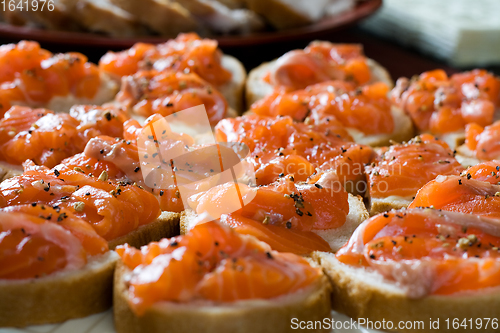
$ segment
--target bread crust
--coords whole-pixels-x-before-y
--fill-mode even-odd
[[[90,258],[86,266],[76,271],[60,272],[36,279],[14,280],[0,280],[0,327],[9,326],[22,327],[26,326],[61,322],[70,319],[83,317],[106,310],[112,305],[112,292],[113,274],[118,255],[112,250],[104,254]]]
[[[197,305],[161,302],[148,309],[144,315],[139,317],[131,310],[127,298],[128,292],[124,276],[130,271],[120,261],[115,272],[114,289],[114,315],[115,327],[118,333],[135,333],[146,332],[150,333],[163,332],[168,328],[168,332],[185,333],[199,332],[212,333],[256,333],[295,332],[291,327],[291,318],[297,318],[301,320],[322,320],[330,316],[330,287],[325,277],[309,290],[301,292],[297,295],[289,295],[273,300],[264,300],[244,301],[227,304],[216,304],[212,302]]]
[[[406,198],[395,196],[391,196],[384,198],[370,198],[368,194],[370,216],[373,216],[377,214],[389,211],[393,209],[396,210],[409,207],[407,206],[412,202],[413,198]]]
[[[481,163],[481,161],[475,156],[475,152],[471,151],[465,144],[463,144],[456,149],[457,153],[455,157],[460,164],[465,168],[467,168],[475,165]]]
[[[384,280],[380,274],[368,271],[363,268],[352,267],[339,262],[332,253],[315,252],[312,257],[320,264],[332,283],[332,308],[355,319],[362,318],[374,321],[392,321],[396,326],[399,321],[423,321],[425,325],[424,331],[441,332],[467,332],[471,331],[461,327],[457,329],[446,330],[445,320],[457,318],[461,323],[463,319],[477,318],[498,318],[500,314],[500,297],[499,288],[492,288],[481,292],[450,295],[433,295],[418,299],[411,299],[406,296],[405,292],[390,281]],[[440,329],[430,329],[429,322],[431,318],[440,321]],[[397,329],[401,332],[422,332],[422,330]],[[480,332],[496,332],[491,326]]]
[[[249,9],[264,17],[276,28],[280,30],[285,29],[303,26],[311,23],[311,19],[283,2],[278,0],[246,0],[246,3]]]
[[[271,61],[263,63],[249,72],[246,83],[245,91],[246,109],[250,109],[251,105],[257,101],[272,93],[273,91],[273,86],[265,81],[263,79],[267,73],[271,70],[273,65],[275,64],[276,60]]]
[[[221,62],[223,68],[230,71],[232,75],[231,80],[227,83],[217,88],[226,99],[229,105],[232,109],[236,110],[237,114],[241,114],[244,109],[244,99],[243,99],[246,81],[247,81],[247,74],[246,70],[243,65],[239,60],[232,56],[228,55],[223,55]]]
[[[119,245],[127,243],[131,246],[139,248],[152,242],[161,240],[163,238],[170,238],[179,235],[180,231],[180,213],[170,212],[164,211],[156,220],[145,225],[143,225],[131,232],[125,235],[110,241],[108,243],[110,249],[114,249]]]

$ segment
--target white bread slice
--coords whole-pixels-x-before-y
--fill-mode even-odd
[[[245,0],[215,0],[223,4],[229,8],[234,9],[243,8],[245,5]]]
[[[114,5],[108,0],[79,0],[76,6],[77,15],[75,15],[75,19],[78,19],[81,25],[90,31],[104,33],[111,36],[122,37],[130,37],[143,35],[147,35],[146,28],[136,20],[135,16],[119,7]]]
[[[315,252],[312,257],[320,264],[332,283],[332,308],[355,319],[362,318],[372,321],[392,321],[396,327],[392,328],[401,332],[471,332],[462,326],[454,330],[450,323],[450,330],[446,329],[446,319],[456,319],[461,323],[465,320],[479,318],[498,318],[500,305],[500,288],[491,288],[478,292],[463,293],[450,295],[433,295],[418,299],[409,299],[405,292],[394,283],[385,279],[377,272],[368,269],[349,266],[338,261],[333,253]],[[425,326],[418,329],[398,329],[396,325],[401,321],[423,321]],[[439,329],[429,329],[429,319],[435,320],[439,319]],[[497,332],[497,328],[488,327],[487,329],[483,326],[480,332]]]
[[[383,198],[371,198],[369,195],[369,191],[366,192],[369,203],[368,207],[369,207],[370,216],[373,216],[377,214],[389,211],[393,209],[398,210],[398,209],[407,208],[409,204],[413,201],[414,197],[409,197],[391,196]]]
[[[472,151],[464,144],[456,148],[457,153],[455,157],[460,164],[465,168],[467,168],[475,165],[480,163],[481,161],[480,160],[476,158],[475,153]]]
[[[4,279],[0,280],[0,327],[10,326],[21,327],[32,325],[61,322],[69,319],[83,317],[106,310],[112,306],[113,274],[118,255],[112,250],[102,255],[91,257],[86,266],[78,270],[70,271],[62,271],[35,279],[9,280]]]
[[[437,135],[438,138],[446,142],[452,151],[453,150],[454,150],[465,142],[465,131],[456,131],[458,132],[453,132],[440,135]]]
[[[302,1],[290,0],[246,0],[246,3],[249,9],[264,17],[271,25],[280,30],[303,26],[311,23],[317,21],[324,16],[329,0]]]
[[[23,173],[23,167],[20,165],[15,165],[7,163],[3,161],[0,161],[0,182],[5,180],[19,175]]]
[[[333,252],[338,251],[350,238],[356,228],[365,220],[369,218],[369,214],[361,196],[355,196],[349,193],[348,195],[349,209],[349,213],[347,216],[345,224],[339,228],[327,230],[319,230],[313,229],[312,231],[319,235],[328,242]]]
[[[369,218],[369,215],[363,202],[362,197],[353,195],[348,193],[349,211],[345,224],[339,228],[327,230],[321,230],[313,229],[312,231],[319,235],[328,242],[333,252],[336,251],[342,247],[349,239],[356,228],[365,220]],[[197,215],[193,210],[185,210],[180,217],[180,234],[186,234],[191,229],[195,227]]]
[[[184,7],[208,29],[209,31],[220,34],[229,34],[231,33],[246,34],[264,29],[265,24],[262,18],[254,12],[247,9],[233,9],[220,2],[213,0],[175,0]]]
[[[253,69],[249,72],[245,90],[247,107],[248,109],[255,102],[272,93],[274,89],[272,85],[265,81],[264,78],[274,67],[277,59],[270,62],[266,62]],[[380,81],[386,83],[391,89],[394,85],[391,76],[385,68],[373,59],[368,58],[367,62],[371,72],[372,77],[369,83],[372,83]]]
[[[108,242],[109,248],[114,249],[119,245],[127,243],[131,246],[139,248],[152,242],[161,240],[163,238],[168,238],[176,236],[180,234],[180,213],[170,212],[164,211],[156,220],[141,226],[128,234],[112,240]]]
[[[49,2],[38,1],[39,8],[36,10],[23,11],[23,15],[25,15],[28,20],[46,29],[52,30],[69,31],[78,31],[82,29],[78,22],[74,17],[76,15],[75,8],[78,0],[52,0],[53,7],[51,11],[49,7]],[[42,10],[42,5],[44,5]]]
[[[247,78],[247,74],[246,70],[243,65],[239,60],[232,56],[228,55],[223,55],[221,62],[222,67],[231,72],[232,76],[230,81],[221,86],[217,87],[220,92],[226,99],[229,105],[232,109],[236,110],[237,114],[241,114],[244,109],[244,91]]]
[[[197,29],[198,25],[196,21],[188,11],[184,7],[177,3],[170,0],[143,0],[139,1],[135,0],[110,0],[110,2],[135,16],[139,21],[161,35],[170,37],[174,37],[181,32],[188,31],[193,31]]]
[[[187,303],[159,302],[155,304],[142,316],[137,316],[131,309],[128,302],[127,276],[131,271],[119,261],[115,272],[113,306],[115,327],[118,333],[138,333],[142,332],[155,333],[162,333],[166,331],[180,333],[202,332],[207,333],[256,333],[296,332],[292,329],[291,321],[293,317],[304,321],[313,320],[322,320],[330,317],[330,287],[325,279],[320,279],[319,283],[298,292],[269,300],[247,300],[228,303],[200,302]]]

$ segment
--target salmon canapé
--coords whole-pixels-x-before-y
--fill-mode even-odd
[[[394,145],[383,149],[380,155],[373,164],[366,168],[369,186],[369,195],[371,199],[394,197],[402,198],[411,201],[419,189],[428,182],[440,175],[458,175],[464,169],[455,158],[453,153],[446,143],[427,134],[423,134],[414,138],[407,143]]]
[[[292,176],[286,176],[271,184],[252,188],[238,183],[238,190],[244,197],[252,194],[253,199],[241,208],[228,214],[222,210],[232,199],[236,184],[227,184],[216,186],[194,199],[194,208],[198,216],[202,217],[207,214],[216,220],[220,218],[220,222],[233,227],[238,233],[251,235],[267,243],[275,250],[282,252],[291,252],[297,254],[308,254],[314,251],[331,251],[330,247],[327,241],[318,236],[315,232],[340,228],[345,224],[349,210],[348,195],[334,173],[315,174],[305,182],[296,183],[291,180]]]
[[[83,151],[87,142],[96,135],[123,136],[123,123],[128,117],[124,111],[114,107],[86,106],[74,106],[69,113],[54,113],[46,109],[34,109],[27,107],[13,106],[0,121],[0,160],[15,165],[20,165],[27,159],[33,160],[37,164],[52,167],[59,163],[65,158]]]
[[[339,261],[350,266],[361,267],[376,271],[405,291],[410,298],[420,298],[430,295],[451,295],[482,290],[500,286],[500,221],[472,215],[429,209],[409,209],[401,211],[393,211],[375,216],[362,223],[352,236],[350,240],[336,255]]]
[[[290,116],[295,120],[309,124],[320,125],[327,129],[330,122],[338,121],[348,129],[355,129],[365,134],[388,134],[394,131],[394,122],[391,112],[391,104],[388,97],[389,87],[384,83],[380,82],[358,88],[354,83],[341,81],[329,81],[309,86],[303,90],[288,92],[281,90],[277,90],[252,105],[250,111],[256,114],[264,116]]]
[[[403,78],[398,79],[396,86],[391,93],[394,103],[406,111],[420,132],[429,132],[435,134],[444,134],[452,132],[464,132],[466,124],[475,123],[481,126],[490,125],[494,120],[500,106],[500,79],[484,70],[477,69],[472,71],[455,74],[450,77],[442,70],[435,70],[423,73],[411,79]]]
[[[111,99],[116,91],[104,92],[106,83],[98,67],[88,61],[87,57],[79,53],[53,54],[48,51],[41,49],[39,44],[35,42],[22,41],[17,44],[1,45],[0,50],[0,65],[2,69],[0,76],[0,114],[4,113],[14,104],[28,105],[32,107],[48,107],[60,105],[54,98],[67,98],[90,102],[101,103]],[[66,109],[56,111],[68,111]],[[100,92],[104,95],[99,96]]]
[[[128,302],[133,311],[138,315],[142,315],[157,302],[188,303],[194,301],[224,303],[255,299],[268,300],[298,292],[314,286],[321,281],[322,276],[320,268],[311,267],[306,260],[293,254],[275,252],[266,244],[252,237],[240,235],[229,228],[214,222],[210,222],[195,227],[186,235],[151,243],[139,250],[125,245],[116,249],[126,267],[131,270],[128,288]]]
[[[81,218],[91,225],[101,237],[109,241],[125,235],[136,229],[140,226],[154,221],[160,214],[159,204],[154,195],[143,189],[127,183],[112,181],[104,171],[99,175],[93,175],[79,167],[71,168],[64,164],[60,164],[51,169],[40,166],[36,166],[31,162],[24,162],[25,172],[21,175],[6,180],[0,184],[0,193],[4,200],[3,207],[26,204],[55,206],[69,210],[77,217]]]
[[[123,78],[121,89],[116,98],[117,103],[124,106],[133,113],[140,116],[147,117],[157,113],[166,116],[199,105],[204,105],[209,119],[212,126],[216,126],[217,122],[227,116],[228,110],[228,106],[224,97],[214,88],[207,82],[194,73],[184,73],[171,70],[160,71],[152,70],[144,70]]]
[[[488,126],[483,127],[475,123],[468,124],[466,128],[466,132],[465,147],[467,147],[471,155],[480,160],[487,160],[500,159],[500,121],[496,121],[496,122]]]
[[[0,210],[0,279],[20,279],[37,278],[63,270],[73,270],[81,268],[87,263],[88,256],[102,254],[108,250],[107,242],[103,239],[83,220],[72,215],[70,211],[57,207],[37,205],[24,205],[5,208]]]
[[[102,57],[99,63],[99,68],[103,71],[118,77],[132,75],[141,70],[152,70],[163,71],[167,69],[171,69],[180,72],[188,73],[192,72],[198,75],[206,81],[216,86],[220,86],[231,80],[231,73],[222,66],[222,53],[218,48],[218,44],[216,40],[200,38],[196,33],[187,33],[185,34],[180,34],[174,39],[162,44],[155,45],[151,44],[139,43],[135,44],[132,48],[118,53],[113,52],[109,52]]]
[[[239,118],[222,120],[216,127],[216,139],[220,142],[241,142],[247,145],[251,152],[247,159],[255,168],[256,181],[258,185],[270,184],[285,175],[293,175],[295,181],[304,181],[315,172],[317,168],[322,171],[335,171],[348,191],[352,193],[364,193],[365,185],[364,165],[372,162],[375,156],[374,152],[369,146],[361,145],[348,141],[349,136],[341,126],[336,132],[329,130],[324,131],[319,127],[310,126],[303,123],[295,123],[291,117],[287,116],[273,118],[255,115],[248,115]]]
[[[326,81],[337,80],[353,82],[357,85],[362,85],[370,82],[373,78],[367,59],[364,55],[362,46],[357,44],[334,44],[327,42],[313,41],[303,50],[294,50],[286,53],[276,60],[276,63],[264,79],[274,87],[292,91],[305,88],[308,86]]]

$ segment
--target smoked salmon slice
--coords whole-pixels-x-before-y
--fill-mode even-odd
[[[83,267],[87,262],[87,256],[104,253],[108,249],[106,241],[99,237],[91,227],[82,220],[74,216],[68,211],[48,206],[36,205],[23,205],[0,209],[0,279],[18,279],[37,278],[63,270],[74,270]]]
[[[383,198],[394,196],[411,200],[422,186],[439,175],[458,175],[464,169],[455,158],[453,153],[445,142],[435,138],[428,134],[415,137],[407,143],[395,145],[382,149],[381,153],[374,163],[366,167],[369,186],[369,192],[370,198]]]
[[[466,136],[465,145],[472,153],[472,155],[480,160],[491,160],[500,158],[500,120],[490,125],[484,127],[474,123],[468,124],[466,127]]]
[[[499,220],[470,215],[431,209],[409,209],[401,211],[393,211],[375,216],[362,223],[352,236],[350,240],[336,255],[337,259],[343,263],[376,271],[405,291],[410,298],[420,298],[429,295],[447,295],[483,290],[487,288],[500,286],[500,224]]]
[[[432,207],[445,210],[478,215],[500,219],[500,164],[497,160],[479,164],[466,170],[459,176],[439,176],[434,180],[428,183],[419,190],[415,198],[409,207]]]
[[[494,161],[483,162],[469,168],[461,175],[465,175],[468,178],[472,178],[478,180],[488,182],[495,185],[500,185],[500,160],[492,160]]]
[[[76,216],[91,224],[98,234],[108,241],[127,234],[140,226],[153,221],[160,215],[159,205],[154,195],[139,187],[125,182],[112,181],[105,173],[98,175],[93,175],[79,167],[70,168],[64,164],[60,164],[51,169],[35,165],[31,162],[25,162],[25,171],[22,175],[11,178],[0,184],[0,190],[5,206],[28,204],[43,204],[68,209]]]
[[[133,113],[144,117],[148,117],[157,113],[163,116],[167,116],[176,112],[200,105],[204,105],[209,119],[212,126],[216,125],[218,121],[227,116],[228,109],[227,102],[221,94],[207,82],[194,73],[185,73],[168,70],[160,72],[155,70],[144,70],[123,78],[121,89],[116,98],[116,102],[125,107]]]
[[[81,244],[88,255],[95,255],[105,253],[108,249],[108,244],[106,240],[99,236],[91,226],[82,219],[75,216],[71,210],[57,206],[58,205],[52,206],[43,204],[31,203],[32,204],[19,205],[2,208],[1,211],[7,213],[21,213],[44,219],[57,224],[67,230],[78,239]]]
[[[113,138],[105,136],[101,136],[91,139],[85,148],[84,153],[77,159],[73,158],[62,162],[72,166],[82,168],[95,175],[100,175],[105,169],[108,174],[109,178],[115,181],[136,184],[155,196],[159,202],[161,211],[180,212],[184,211],[184,205],[178,189],[174,184],[160,188],[152,188],[146,185],[141,169],[142,165],[139,159],[139,153],[136,140],[136,133],[124,135],[132,140],[121,139],[117,140]],[[137,125],[136,129],[142,129],[136,120],[126,123],[127,128],[131,129],[132,124]]]
[[[229,228],[214,222],[210,222],[195,227],[186,235],[151,243],[138,250],[127,245],[119,246],[116,250],[125,265],[132,270],[129,291],[129,304],[136,314],[141,315],[156,302],[165,301],[185,303],[197,300],[202,301],[229,302],[253,299],[270,299],[302,290],[315,284],[321,277],[321,269],[311,267],[305,259],[289,253],[278,253],[265,244],[252,237],[240,235]]]
[[[276,64],[266,78],[269,83],[275,87],[279,88],[283,88],[289,91],[298,90],[317,83],[334,80],[348,81],[360,85],[368,83],[372,77],[367,60],[363,53],[363,49],[361,45],[353,44],[333,44],[329,42],[314,41],[307,46],[304,50],[294,50],[286,53],[276,60]]]
[[[287,115],[298,121],[316,125],[322,124],[326,127],[337,121],[345,127],[356,129],[366,134],[392,133],[394,129],[394,121],[391,114],[391,104],[388,97],[389,87],[384,83],[380,82],[358,88],[354,83],[341,81],[329,81],[309,86],[303,90],[288,92],[278,90],[253,104],[249,110],[255,114],[274,117]]]
[[[466,124],[475,123],[481,126],[486,126],[493,123],[495,115],[500,104],[500,79],[484,70],[477,69],[472,71],[455,74],[450,77],[442,70],[435,70],[423,73],[411,79],[403,78],[398,79],[396,86],[391,93],[392,101],[407,112],[420,132],[428,132],[436,134],[442,134],[460,131],[464,131]]]
[[[121,136],[123,132],[123,123],[128,117],[125,112],[117,108],[111,107],[87,106],[74,106],[69,113],[55,113],[46,109],[36,109],[20,106],[13,106],[0,121],[0,159],[15,165],[20,165],[27,159],[33,160],[37,164],[53,167],[66,158],[83,151],[88,140],[97,135],[106,135]]]
[[[176,71],[188,73],[192,72],[198,75],[205,80],[216,86],[220,86],[231,80],[231,73],[223,67],[221,62],[222,56],[222,52],[218,49],[218,45],[217,41],[209,39],[203,39],[194,33],[187,33],[185,34],[180,34],[174,39],[162,44],[156,45],[141,43],[137,43],[130,49],[117,53],[113,52],[109,52],[102,57],[99,63],[99,68],[105,72],[119,77],[132,75],[141,70],[155,70],[162,71],[166,69],[172,69]]]
[[[359,182],[364,184],[364,165],[372,162],[376,155],[371,147],[350,142],[340,134],[329,131],[322,131],[318,128],[301,123],[295,123],[290,116],[276,117],[267,117],[255,115],[247,115],[239,118],[221,120],[216,127],[216,140],[220,142],[241,142],[249,146],[250,154],[247,159],[255,168],[256,181],[258,185],[264,185],[272,183],[284,175],[293,175],[296,181],[304,181],[315,172],[317,167],[322,171],[335,171],[343,185],[352,193],[364,193],[364,186],[359,186]]]

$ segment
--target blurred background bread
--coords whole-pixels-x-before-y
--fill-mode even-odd
[[[115,37],[133,37],[151,35],[174,37],[181,32],[195,31],[203,36],[210,36],[234,34],[247,34],[255,32],[287,29],[305,26],[320,20],[326,16],[339,14],[354,7],[357,0],[316,0],[312,2],[305,0],[140,0],[52,0],[50,8],[45,1],[34,0],[33,3],[38,3],[38,10],[24,11],[14,8],[0,8],[1,20],[12,25],[42,28],[47,30],[92,32]]]

